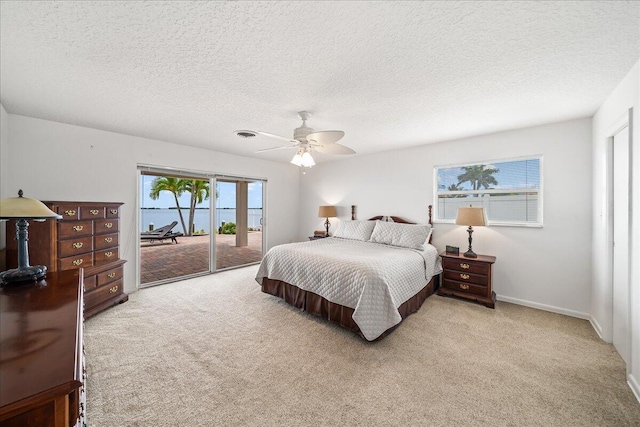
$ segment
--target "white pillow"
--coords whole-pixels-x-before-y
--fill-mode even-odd
[[[341,221],[333,237],[353,240],[368,241],[370,238],[373,230],[376,223],[374,221],[358,220],[353,220],[349,221]]]
[[[379,243],[419,250],[424,250],[424,246],[431,232],[431,225],[410,224],[376,221],[376,224],[369,242]]]

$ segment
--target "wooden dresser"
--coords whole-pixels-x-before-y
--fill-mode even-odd
[[[492,291],[492,266],[496,260],[495,256],[480,255],[476,258],[468,258],[461,255],[449,254],[445,252],[440,254],[443,262],[443,278],[442,285],[437,295],[454,296],[474,300],[485,305],[490,308],[495,308],[495,292]]]
[[[84,425],[84,399],[83,312],[82,269],[48,273],[46,278],[41,281],[0,288],[0,427],[67,427]]]
[[[41,222],[29,221],[29,255],[31,265],[44,265],[51,271],[84,268],[85,304],[84,316],[87,318],[109,307],[128,300],[128,295],[123,292],[123,265],[126,261],[120,259],[119,234],[120,203],[58,201],[46,201],[45,204],[52,210],[62,216],[62,220]],[[7,238],[7,266],[17,266],[17,241]],[[15,230],[15,222],[10,221],[6,230]]]

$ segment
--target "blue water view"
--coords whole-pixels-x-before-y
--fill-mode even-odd
[[[140,231],[145,231],[149,230],[149,224],[152,223],[154,228],[158,228],[169,224],[175,221],[179,222],[173,230],[174,232],[184,232],[182,227],[177,209],[170,209],[163,208],[159,209],[140,209]],[[209,209],[196,209],[194,220],[194,229],[198,232],[202,230],[206,233],[210,233],[210,220]],[[236,208],[218,208],[216,218],[216,228],[219,228],[223,222],[236,222]],[[262,230],[262,209],[248,209],[248,227],[258,230]],[[188,228],[189,208],[181,209],[185,224]]]

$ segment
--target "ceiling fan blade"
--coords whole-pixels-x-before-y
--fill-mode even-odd
[[[254,152],[257,153],[258,153],[271,151],[283,149],[296,148],[296,149],[299,147],[291,145],[293,146],[283,146],[270,148],[258,150]]]
[[[344,137],[345,133],[342,131],[319,131],[307,135],[307,142],[323,145],[335,143]]]
[[[326,154],[355,154],[355,151],[345,146],[335,143],[331,144],[321,145],[312,145],[315,150],[321,153]]]
[[[292,144],[298,144],[299,141],[296,140],[269,133],[260,131],[253,131],[254,133],[265,136],[285,141]]]

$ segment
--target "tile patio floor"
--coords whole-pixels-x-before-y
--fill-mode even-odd
[[[202,272],[209,270],[209,236],[200,236],[186,237],[177,237],[178,243],[173,243],[169,240],[162,242],[141,242],[141,285],[161,280]],[[217,270],[221,269],[260,261],[262,257],[262,232],[250,232],[248,236],[248,247],[235,247],[235,235],[216,235],[217,252],[216,264]]]

